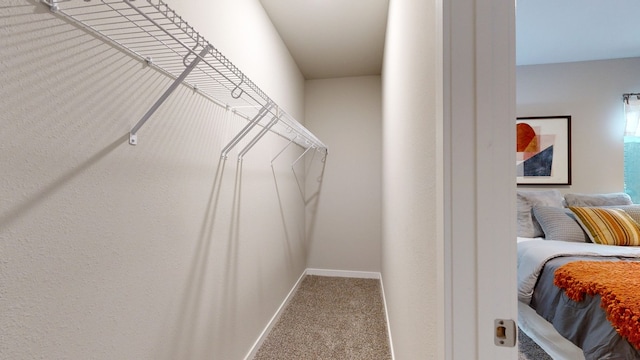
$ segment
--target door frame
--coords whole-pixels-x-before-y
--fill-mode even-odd
[[[494,319],[517,319],[516,272],[516,258],[515,103],[515,2],[511,0],[441,0],[443,52],[442,120],[443,180],[442,244],[444,295],[444,334],[441,340],[446,360],[479,359],[514,359],[517,355],[517,347],[501,347],[494,344]]]

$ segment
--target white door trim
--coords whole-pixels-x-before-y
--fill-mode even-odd
[[[443,230],[444,334],[443,344],[446,359],[514,359],[517,353],[515,348],[507,348],[494,345],[493,320],[497,318],[517,320],[516,284],[515,177],[515,58],[515,4],[513,0],[452,0],[442,2],[443,46],[443,145]]]

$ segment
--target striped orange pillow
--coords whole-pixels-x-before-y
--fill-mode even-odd
[[[593,242],[599,244],[612,245],[640,246],[640,225],[633,220],[624,210],[615,208],[581,207],[568,207],[576,216],[580,224]]]

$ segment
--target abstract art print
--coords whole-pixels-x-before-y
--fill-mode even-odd
[[[522,185],[571,185],[571,145],[570,141],[571,135],[571,116],[564,116],[522,117],[518,117],[516,123],[516,141],[517,153],[516,158],[517,184]]]

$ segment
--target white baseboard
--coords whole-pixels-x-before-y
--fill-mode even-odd
[[[256,341],[253,345],[250,350],[245,357],[244,360],[249,360],[254,358],[257,352],[269,333],[280,317],[283,311],[295,293],[299,286],[302,280],[306,274],[306,270],[302,272],[302,273],[296,282],[274,314],[263,331],[261,333]]]
[[[382,281],[381,274],[377,272],[355,271],[343,270],[321,269],[307,268],[303,272],[298,279],[264,329],[243,360],[249,360],[254,358],[257,352],[269,333],[280,317],[283,311],[297,290],[303,278],[307,275],[339,277],[346,277],[372,279],[379,279],[380,281],[388,333],[390,350],[391,350],[392,360],[394,359],[394,355],[389,324],[387,308]]]
[[[385,294],[382,277],[380,277],[380,282],[382,298],[384,309],[386,325],[387,325],[387,333],[389,342],[389,346],[391,355],[391,359],[393,360],[395,359],[394,350],[391,333],[390,323],[389,320],[389,316],[386,299]]]
[[[305,270],[305,274],[310,275],[340,277],[364,278],[369,279],[380,279],[382,275],[378,272],[352,271],[348,270],[319,269],[313,268],[308,268]]]

